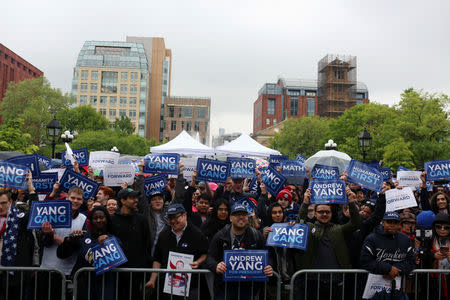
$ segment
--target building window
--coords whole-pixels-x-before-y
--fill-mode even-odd
[[[209,131],[208,130],[208,123],[209,122],[205,121],[205,132]]]
[[[365,93],[357,93],[357,98],[360,99],[364,99],[365,97]]]
[[[143,99],[141,98],[139,102],[141,104],[145,104],[145,99]]]
[[[342,70],[335,70],[335,78],[338,79],[344,79],[344,71]]]
[[[107,104],[107,97],[105,96],[100,96],[100,105],[102,106],[106,106]],[[106,115],[106,112],[105,113]]]
[[[298,97],[290,97],[290,102],[291,100],[290,107],[290,112],[291,116],[297,116],[298,114]]]
[[[134,82],[138,81],[138,73],[136,72],[131,72],[130,74],[130,78],[132,82]]]
[[[163,85],[167,85],[167,80],[163,80]]]
[[[307,116],[311,116],[315,115],[315,99],[313,98],[307,98]]]
[[[266,118],[266,125],[270,125],[270,118]]]
[[[129,100],[129,106],[134,107],[136,106],[137,101],[136,97],[130,97]]]
[[[136,118],[136,110],[130,110],[129,113],[129,118],[133,120],[137,119]]]
[[[190,106],[185,106],[184,109],[184,117],[187,118],[192,118],[192,114],[193,108]]]
[[[97,103],[97,96],[90,96],[90,103],[88,104],[92,105],[96,105]]]
[[[183,111],[183,107],[181,106],[179,107],[178,108],[178,117],[181,118],[182,116]]]
[[[102,108],[98,111],[103,115],[106,116],[106,109]]]
[[[91,71],[91,80],[98,80],[98,71]]]
[[[80,97],[80,105],[86,105],[87,103],[87,96],[83,95],[81,96]]]
[[[88,71],[86,70],[82,70],[81,73],[81,80],[88,80]]]
[[[91,93],[97,93],[97,83],[91,83],[90,85],[90,89]]]
[[[117,97],[115,96],[110,96],[110,105],[112,106],[116,106],[117,104]]]
[[[275,101],[277,100],[273,99],[268,99],[267,112],[268,115],[274,115],[275,113]]]
[[[187,121],[186,124],[186,131],[191,131],[192,129],[192,123],[189,121]]]
[[[116,116],[116,109],[109,109],[109,117],[111,118],[115,118]]]
[[[168,106],[167,108],[167,112],[166,116],[169,117],[173,118],[174,117],[175,107],[173,106]]]
[[[137,94],[137,85],[130,85],[130,93],[133,94]]]
[[[101,86],[101,92],[104,93],[117,93],[118,72],[104,71],[102,71]]]
[[[125,84],[121,84],[120,87],[120,94],[127,94],[127,85]]]
[[[120,97],[120,103],[119,101],[120,106],[127,106],[127,98],[125,97]]]
[[[171,121],[171,131],[175,131],[176,129],[176,121]]]
[[[200,122],[196,121],[195,123],[194,121],[194,131],[197,132],[200,130]]]
[[[128,72],[121,72],[121,81],[128,81]]]
[[[139,112],[139,117],[141,118],[145,118],[145,112]]]
[[[87,92],[88,90],[88,84],[86,83],[81,83],[80,86],[80,92]]]
[[[362,100],[357,100],[356,103],[356,105],[362,104],[363,103]]]
[[[181,129],[184,130],[185,124],[185,122],[183,121],[181,121]]]
[[[197,110],[197,117],[200,118],[204,118],[206,117],[206,113],[207,109],[206,107],[198,107]]]
[[[277,119],[275,118],[274,117],[273,122],[274,125],[277,124]]]
[[[120,109],[119,112],[119,117],[123,117],[122,116],[126,117],[126,110],[124,109]]]

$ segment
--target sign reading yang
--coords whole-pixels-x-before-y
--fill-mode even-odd
[[[34,155],[37,157],[38,163],[41,163],[47,167],[47,169],[51,169],[52,165],[52,160],[49,158],[45,156],[40,155],[35,153]]]
[[[162,154],[149,154],[145,156],[144,161],[145,162],[144,169],[144,173],[160,173],[178,175],[179,173],[179,165],[180,155],[176,153],[164,153]]]
[[[230,176],[233,178],[248,178],[252,177],[255,173],[256,163],[254,159],[244,158],[227,157],[227,162],[231,163]]]
[[[79,166],[88,166],[89,164],[89,155],[88,148],[82,148],[78,149],[72,150],[73,154],[73,158],[78,162]],[[67,167],[72,166],[72,164],[70,160],[66,158],[66,152],[63,152],[61,156],[62,160],[62,164]]]
[[[80,187],[84,192],[84,199],[88,199],[92,197],[95,197],[99,184],[83,175],[80,174],[70,169],[66,169],[61,179],[60,185],[62,190],[67,192],[71,187],[76,186]]]
[[[109,237],[104,241],[104,245],[102,246],[97,243],[92,247],[93,256],[94,262],[94,266],[96,271],[96,275],[100,275],[128,261],[115,237]]]
[[[347,204],[348,202],[345,190],[346,186],[345,182],[339,179],[331,180],[326,180],[314,179],[310,181],[309,188],[311,188],[311,204]]]
[[[167,183],[167,179],[165,175],[161,174],[160,175],[152,176],[145,178],[144,183],[144,189],[146,197],[148,197],[153,194],[157,193],[161,193],[165,188]]]
[[[230,172],[231,166],[229,162],[225,162],[216,160],[206,159],[200,159],[200,157],[197,161],[197,181],[205,181],[220,182],[225,183],[228,176],[230,176]]]
[[[244,197],[237,199],[234,203],[234,205],[238,204],[242,205],[246,208],[249,213],[255,213],[256,211],[256,204],[250,199],[246,197]]]
[[[38,159],[36,155],[21,155],[23,156],[18,156],[5,160],[5,162],[7,162],[20,165],[25,166],[29,169],[30,169],[33,176],[39,176],[40,172],[40,169]]]
[[[381,189],[383,181],[383,177],[381,173],[378,169],[371,167],[359,161],[351,160],[347,170],[348,176],[348,181],[355,184],[373,191],[381,192]]]
[[[0,162],[0,186],[10,188],[14,188],[19,189],[28,190],[26,179],[26,174],[28,170],[27,166],[15,164],[7,162]]]
[[[281,189],[283,188],[286,181],[286,177],[285,177],[274,169],[273,167],[269,166],[269,167],[261,172],[261,179],[264,184],[265,184],[267,189],[272,195],[276,196]]]
[[[223,281],[268,281],[268,277],[264,273],[264,269],[268,264],[268,250],[224,250],[224,261],[226,265],[226,271],[223,275]]]
[[[37,193],[46,194],[51,192],[53,188],[53,186],[58,180],[58,174],[57,172],[53,172],[51,173],[42,173],[38,176],[40,177],[35,177],[31,180],[33,180],[33,185]]]
[[[303,164],[307,159],[306,157],[300,154],[298,154],[296,158],[296,160],[302,163]]]
[[[312,170],[311,175],[313,178],[318,179],[338,179],[339,175],[339,171],[338,167],[329,166],[317,164],[315,164]]]
[[[427,173],[426,175],[426,179],[432,181],[437,181],[444,180],[449,181],[450,179],[450,159],[446,159],[444,160],[440,160],[430,161],[425,163],[425,169]]]
[[[306,250],[308,240],[309,226],[305,224],[296,224],[292,226],[288,223],[275,223],[271,225],[272,230],[273,231],[269,233],[266,244],[268,246],[281,247],[294,248],[302,250]]]
[[[53,228],[71,228],[72,224],[72,202],[65,200],[49,200],[47,201],[33,201],[30,211],[30,216],[28,221],[27,230],[36,229],[41,229],[43,222],[49,222]]]
[[[390,167],[381,167],[379,168],[383,178],[383,181],[388,181],[390,180],[392,176],[391,169]]]

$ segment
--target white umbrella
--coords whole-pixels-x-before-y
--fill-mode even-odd
[[[307,167],[311,170],[317,164],[329,166],[334,166],[339,168],[339,172],[342,173],[346,168],[349,164],[352,158],[348,154],[334,150],[321,150],[316,153],[312,156],[307,159],[304,164]]]

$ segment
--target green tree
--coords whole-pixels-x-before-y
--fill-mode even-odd
[[[30,135],[33,142],[38,145],[45,136],[46,126],[57,112],[68,107],[75,99],[69,94],[64,94],[58,89],[51,88],[50,84],[45,78],[41,78],[25,80],[18,83],[10,82],[6,91],[5,96],[0,104],[0,112],[5,122],[15,119],[20,118],[24,121],[22,130]]]
[[[88,131],[107,130],[109,127],[109,122],[105,116],[95,110],[92,106],[88,105],[84,105],[73,108],[65,108],[59,111],[56,117],[60,122],[63,129],[62,130],[76,131],[80,133],[84,131]]]
[[[118,118],[117,117],[114,123],[114,129],[124,134],[128,134],[129,135],[134,133],[135,129],[134,125],[132,124],[131,119],[126,116],[122,115],[121,115],[120,119]]]
[[[34,145],[30,134],[24,133],[22,129],[24,122],[22,119],[18,118],[17,119],[9,120],[0,126],[0,151],[9,151],[22,152],[26,154],[31,154],[38,150],[38,146]]]
[[[390,144],[386,145],[384,149],[383,161],[385,166],[390,166],[392,171],[395,173],[399,165],[401,165],[407,168],[414,168],[413,159],[413,153],[410,149],[410,143],[404,141],[402,137],[399,137],[393,140],[392,140]]]

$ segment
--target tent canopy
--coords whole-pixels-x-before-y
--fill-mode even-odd
[[[238,138],[224,145],[216,147],[215,151],[217,155],[238,155],[262,157],[268,157],[271,155],[282,155],[279,151],[263,146],[246,134],[242,134]]]
[[[151,147],[150,150],[151,153],[177,153],[181,155],[196,155],[200,156],[207,155],[214,155],[214,150],[211,148],[197,141],[193,138],[184,130],[179,134],[179,135],[172,140],[162,145]]]

